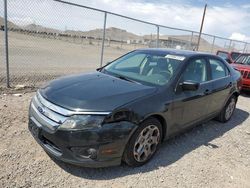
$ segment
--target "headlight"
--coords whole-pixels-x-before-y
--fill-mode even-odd
[[[76,115],[69,117],[63,124],[59,126],[59,129],[68,130],[81,130],[93,128],[101,128],[102,123],[105,117],[106,116],[102,116],[86,115]]]

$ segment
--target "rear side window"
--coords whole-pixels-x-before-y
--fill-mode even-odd
[[[218,79],[228,76],[229,74],[228,68],[226,67],[224,63],[219,60],[215,59],[209,59],[210,66],[211,68],[212,80]]]

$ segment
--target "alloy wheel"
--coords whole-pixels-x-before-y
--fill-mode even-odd
[[[235,108],[236,102],[234,98],[232,98],[226,109],[225,114],[225,119],[228,120],[229,120],[233,113]]]
[[[143,129],[136,140],[134,147],[133,153],[135,160],[139,162],[143,162],[150,158],[150,156],[154,154],[160,141],[160,132],[159,128],[155,125],[149,125]]]

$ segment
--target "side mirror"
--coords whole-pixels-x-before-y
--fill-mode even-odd
[[[198,90],[200,84],[198,82],[190,81],[185,81],[179,84],[182,89],[182,90],[187,91],[194,91]]]

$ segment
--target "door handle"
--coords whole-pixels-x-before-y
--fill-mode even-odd
[[[204,92],[204,95],[207,95],[211,93],[212,92],[208,89],[207,88]]]

